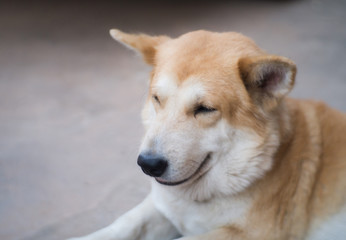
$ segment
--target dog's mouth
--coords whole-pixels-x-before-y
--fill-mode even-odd
[[[206,173],[206,171],[202,172],[209,161],[211,157],[211,156],[210,152],[205,158],[203,161],[194,173],[187,178],[184,179],[179,181],[173,182],[165,181],[159,178],[155,178],[156,181],[161,184],[169,186],[174,186],[182,184],[196,177],[200,178],[200,177]]]

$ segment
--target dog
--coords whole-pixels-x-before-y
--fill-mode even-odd
[[[166,36],[151,36],[144,34],[129,34],[113,28],[110,33],[114,39],[141,54],[145,62],[153,66],[148,94],[142,113],[143,122],[146,130],[137,162],[145,174],[151,176],[152,186],[151,192],[143,202],[122,216],[109,226],[79,240],[166,240],[170,239],[193,240],[197,239],[210,240],[333,239],[346,239],[346,115],[331,108],[321,102],[291,99],[286,96],[294,86],[296,71],[294,62],[284,57],[271,55],[262,50],[249,38],[236,32],[217,33],[201,30],[188,33],[174,39]]]

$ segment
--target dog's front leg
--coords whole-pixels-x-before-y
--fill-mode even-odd
[[[175,238],[179,236],[178,232],[175,228],[155,207],[152,201],[151,195],[149,195],[143,202],[133,209],[126,213],[109,226],[105,228],[84,237],[78,238],[68,239],[71,240],[154,240],[170,240]]]

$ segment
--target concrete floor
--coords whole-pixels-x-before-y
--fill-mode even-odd
[[[128,31],[138,31],[155,34],[166,34],[174,37],[191,30],[206,29],[217,31],[239,31],[249,36],[270,53],[284,55],[294,60],[298,66],[297,85],[291,96],[324,100],[334,107],[346,112],[346,2],[342,0],[304,0],[298,1],[168,1],[152,1],[148,3],[129,1],[122,3],[118,1],[93,3],[85,1],[69,3],[61,1],[54,2],[50,1],[17,3],[1,1],[0,6],[0,240],[54,240],[86,234],[110,223],[117,217],[141,201],[149,190],[149,180],[136,165],[137,151],[143,130],[140,121],[140,110],[146,91],[149,68],[133,53],[113,41],[108,34],[108,29],[115,27]]]

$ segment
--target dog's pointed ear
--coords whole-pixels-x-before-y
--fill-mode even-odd
[[[276,106],[278,102],[287,94],[288,94],[293,87],[295,81],[296,67],[292,61],[284,57],[269,55],[262,55],[264,56],[248,57],[242,58],[238,61],[238,65],[241,77],[248,92],[255,102],[261,104],[270,109]]]
[[[109,32],[112,37],[119,42],[125,45],[125,46],[138,52],[142,55],[146,63],[153,65],[155,64],[155,60],[156,50],[157,46],[166,41],[170,39],[169,37],[165,36],[151,36],[144,34],[128,34],[116,29],[111,29]]]

